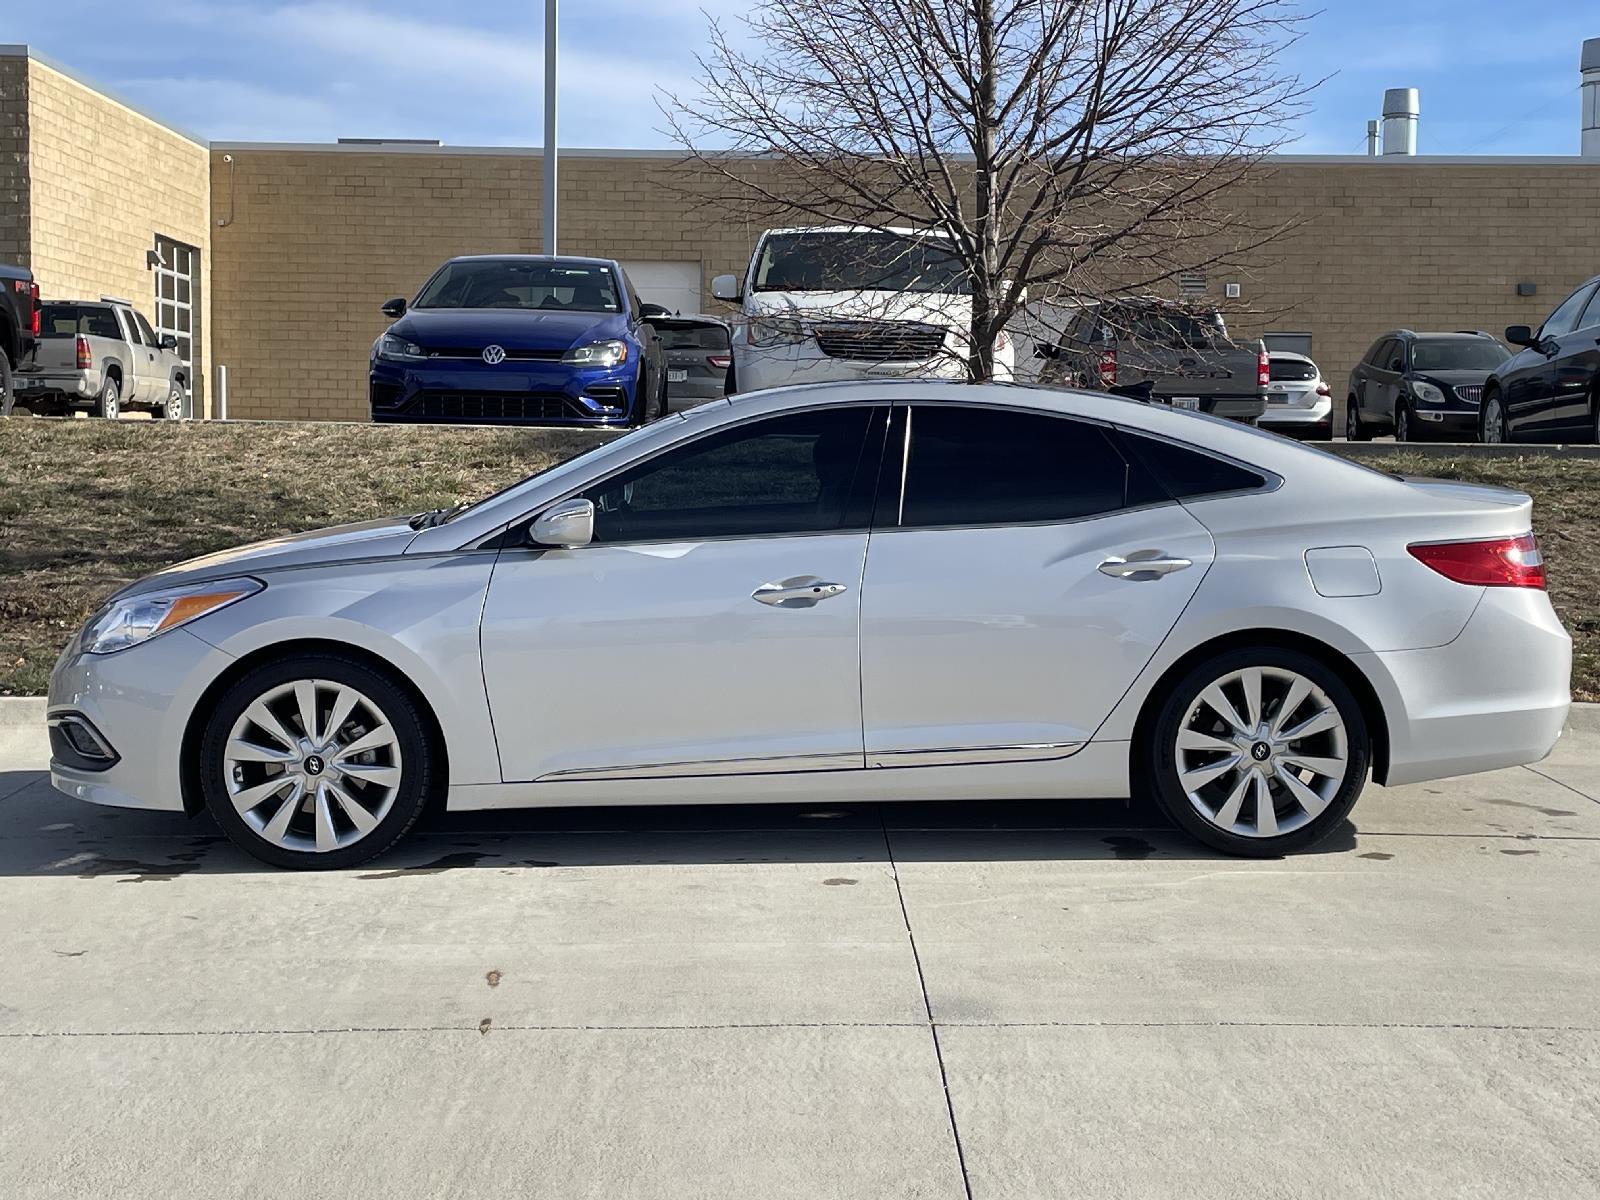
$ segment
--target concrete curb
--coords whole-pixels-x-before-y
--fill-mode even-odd
[[[1600,460],[1600,445],[1539,444],[1513,445],[1470,443],[1425,443],[1363,442],[1355,443],[1340,441],[1311,443],[1340,455],[1356,458],[1386,457],[1397,455],[1417,455],[1429,458],[1451,459],[1466,458],[1511,458],[1528,457]]]

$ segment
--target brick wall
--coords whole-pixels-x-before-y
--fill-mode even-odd
[[[0,262],[26,266],[30,260],[29,227],[30,193],[28,175],[28,61],[22,58],[0,58]]]
[[[205,295],[210,273],[209,162],[206,147],[35,59],[28,61],[29,167],[31,182],[31,265],[45,298],[93,298],[105,294],[126,297],[155,324],[155,278],[146,261],[158,233],[201,250],[201,304],[196,310],[195,412],[204,411],[210,332],[205,318]]]
[[[387,324],[377,308],[389,296],[410,296],[443,259],[462,253],[535,252],[540,248],[541,161],[537,154],[257,147],[213,149],[212,207],[226,225],[214,234],[213,310],[215,359],[230,368],[230,416],[366,419],[365,375],[370,345]],[[1340,400],[1349,369],[1379,333],[1392,328],[1502,330],[1507,323],[1538,323],[1574,284],[1600,271],[1593,203],[1600,190],[1600,162],[1429,162],[1355,158],[1339,162],[1282,160],[1239,192],[1236,203],[1251,217],[1296,225],[1244,270],[1209,272],[1208,287],[1219,298],[1227,281],[1242,285],[1232,326],[1247,336],[1273,330],[1312,332],[1315,355]],[[743,270],[764,221],[715,223],[662,185],[676,169],[667,157],[571,156],[562,160],[562,252],[623,259],[700,261],[704,277]],[[1516,297],[1517,282],[1537,283],[1537,297]]]

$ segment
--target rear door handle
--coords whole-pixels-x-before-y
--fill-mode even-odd
[[[1140,550],[1125,556],[1113,555],[1102,562],[1098,568],[1100,572],[1110,577],[1138,581],[1154,580],[1192,566],[1192,561],[1186,558],[1171,556],[1159,550]]]
[[[763,584],[752,592],[752,599],[771,606],[786,608],[810,608],[822,601],[844,593],[848,590],[846,586],[835,582],[826,581],[814,576],[796,576],[773,583]]]

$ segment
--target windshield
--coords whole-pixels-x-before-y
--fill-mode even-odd
[[[519,489],[523,488],[537,480],[542,481],[579,469],[593,456],[609,451],[615,446],[646,433],[660,430],[659,421],[632,430],[619,436],[607,435],[601,443],[521,479],[477,501],[459,504],[451,508],[418,514],[412,518],[414,527],[422,528],[450,522]],[[673,414],[678,418],[684,414]]]
[[[1509,351],[1497,342],[1489,339],[1476,340],[1418,341],[1413,346],[1413,371],[1464,370],[1493,370],[1510,356]]]
[[[720,325],[706,323],[691,325],[679,325],[656,321],[653,325],[661,339],[664,349],[671,350],[682,349],[715,351],[729,349],[729,334],[727,329]]]
[[[614,273],[604,265],[574,261],[507,260],[465,260],[448,263],[424,286],[413,307],[546,310],[616,313],[620,311],[619,290]]]
[[[971,294],[971,283],[960,261],[951,252],[948,240],[929,235],[921,237],[875,232],[812,232],[769,235],[762,243],[751,288],[755,291],[842,291],[877,290],[964,295]]]

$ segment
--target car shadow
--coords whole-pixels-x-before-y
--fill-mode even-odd
[[[427,814],[397,848],[347,872],[365,881],[473,869],[531,870],[565,867],[716,865],[776,863],[1144,860],[1216,861],[1225,858],[1178,831],[1148,799],[1108,800],[631,806]],[[0,773],[0,875],[166,881],[193,874],[272,871],[232,845],[210,817],[101,808],[56,794],[41,773]],[[1356,828],[1348,821],[1310,853],[1344,853],[1356,847]]]

